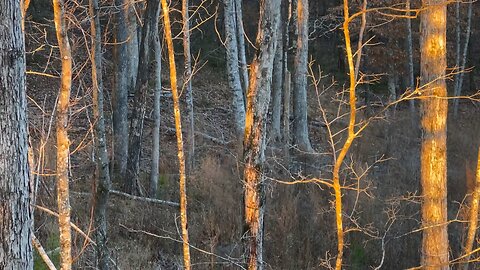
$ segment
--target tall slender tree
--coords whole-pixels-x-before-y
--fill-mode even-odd
[[[177,84],[177,76],[172,35],[170,19],[170,9],[167,3],[167,0],[161,0],[165,31],[165,37],[167,44],[169,64],[170,80],[172,95],[174,111],[175,126],[177,141],[177,153],[179,168],[179,180],[180,202],[181,234],[183,245],[183,264],[184,269],[189,270],[191,269],[190,251],[187,212],[186,169],[183,142],[182,131],[181,116]]]
[[[0,2],[0,23],[2,31],[0,37],[0,177],[0,269],[11,270],[33,269],[33,256],[31,240],[32,234],[31,230],[32,220],[28,162],[27,113],[25,69],[25,43],[22,28],[20,1],[10,0]]]
[[[140,160],[142,149],[142,140],[147,97],[149,86],[150,62],[150,48],[151,40],[158,31],[158,25],[160,6],[159,1],[147,0],[146,12],[142,30],[142,37],[140,45],[140,62],[135,89],[135,98],[132,112],[129,139],[129,147],[127,171],[125,182],[125,189],[128,193],[135,194],[142,194],[139,183],[140,164]]]
[[[270,101],[273,64],[277,43],[277,36],[280,8],[280,0],[260,0],[260,13],[256,41],[256,50],[254,59],[251,65],[249,88],[247,95],[247,110],[244,143],[244,194],[245,232],[244,236],[248,263],[248,269],[264,269],[263,256],[264,214],[266,201],[264,177],[263,172],[265,141],[266,134],[265,134],[268,106]]]
[[[194,162],[195,142],[194,129],[194,108],[193,103],[192,80],[192,62],[190,50],[190,29],[189,6],[189,0],[182,0],[182,4],[183,40],[184,66],[184,84],[186,93],[187,113],[188,118],[187,131],[187,151],[188,155],[187,160],[188,168],[190,172],[193,168]]]
[[[109,270],[110,259],[107,244],[107,219],[106,215],[109,192],[111,185],[106,139],[104,112],[104,99],[103,88],[102,65],[101,28],[100,19],[98,11],[99,7],[98,0],[89,0],[89,12],[91,23],[91,37],[92,49],[91,53],[92,71],[93,95],[93,109],[95,120],[94,138],[95,140],[95,161],[96,165],[95,184],[96,189],[94,197],[94,207],[95,234],[97,265],[100,270]]]
[[[57,134],[57,161],[56,168],[58,213],[59,211],[60,265],[62,270],[68,270],[72,268],[72,258],[71,251],[72,247],[71,238],[70,213],[69,188],[69,163],[70,153],[69,149],[70,143],[68,136],[69,114],[69,107],[72,78],[72,61],[71,50],[67,32],[67,28],[65,12],[65,4],[63,0],[53,0],[54,18],[56,33],[61,59],[61,83],[57,107],[56,136]]]
[[[298,35],[296,44],[296,48],[294,64],[294,76],[293,81],[294,85],[293,90],[293,110],[294,115],[293,130],[294,134],[293,139],[300,151],[311,152],[313,151],[310,141],[308,131],[308,124],[307,117],[308,111],[307,94],[308,52],[308,33],[309,9],[308,0],[297,0],[297,4],[296,8],[297,14],[297,23]]]
[[[236,25],[237,35],[238,53],[241,75],[243,90],[246,93],[248,89],[248,83],[249,85],[248,76],[248,72],[246,56],[245,37],[245,33],[243,23],[243,19],[242,0],[234,0],[235,4]]]
[[[423,0],[422,4],[426,8],[421,15],[421,37],[420,41],[421,61],[421,84],[426,88],[422,91],[421,108],[422,143],[421,148],[421,183],[423,196],[422,211],[422,221],[423,233],[421,262],[424,269],[449,269],[449,252],[447,228],[447,147],[446,143],[447,131],[447,93],[445,80],[446,58],[446,2],[442,0]]]
[[[239,138],[243,135],[245,123],[245,110],[244,95],[242,89],[241,81],[239,73],[239,68],[238,47],[235,14],[235,0],[224,0],[224,15],[225,35],[226,55],[227,69],[228,83],[229,87],[232,92],[233,99],[232,104],[233,106],[235,127],[236,133]]]

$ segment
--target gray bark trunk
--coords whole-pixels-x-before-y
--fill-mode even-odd
[[[95,142],[95,152],[96,174],[95,183],[96,191],[94,197],[94,215],[95,229],[94,233],[96,245],[96,259],[97,267],[101,270],[106,270],[110,269],[110,259],[107,244],[107,219],[106,215],[109,192],[111,185],[108,156],[106,142],[104,112],[104,99],[103,88],[102,65],[101,30],[101,26],[98,11],[99,9],[98,0],[89,0],[89,11],[91,19],[92,55],[92,72],[93,94],[93,106],[95,121],[95,132],[94,136]]]
[[[462,57],[461,61],[461,65],[459,68],[459,72],[461,72],[457,75],[458,81],[456,81],[455,96],[457,97],[461,95],[463,86],[463,81],[467,59],[468,50],[469,46],[469,42],[471,31],[471,26],[472,12],[473,2],[469,2],[467,20],[467,27],[465,35],[465,40]],[[458,113],[458,109],[459,99],[457,98],[455,99],[454,100],[454,118],[456,117]],[[457,41],[458,44],[461,41]]]
[[[256,44],[257,49],[255,57],[251,66],[251,74],[247,102],[247,113],[244,143],[244,181],[245,185],[244,189],[245,229],[244,239],[246,244],[246,251],[248,263],[248,269],[264,269],[263,254],[264,216],[266,199],[265,192],[264,176],[262,172],[264,163],[265,137],[266,122],[268,110],[268,106],[270,101],[273,63],[276,46],[280,6],[280,0],[260,0],[260,14]]]
[[[241,76],[243,88],[243,92],[246,93],[248,89],[249,82],[247,64],[245,48],[245,34],[243,24],[242,0],[234,0],[235,2],[236,25],[238,46],[239,59],[239,63],[241,72]]]
[[[235,17],[235,0],[224,0],[224,18],[226,41],[226,59],[228,82],[229,87],[233,95],[233,99],[232,103],[233,107],[235,127],[237,135],[240,139],[243,134],[245,123],[245,108],[244,97],[239,72],[239,67],[237,35]]]
[[[24,37],[20,18],[22,16],[19,1],[3,1],[0,5],[0,28],[2,33],[0,37],[0,106],[1,110],[0,117],[0,229],[0,269],[11,270],[33,269],[33,257],[31,240],[32,234],[31,230],[32,218],[29,178],[28,155],[26,96]]]
[[[182,0],[183,41],[184,65],[184,83],[186,94],[187,111],[187,115],[188,119],[186,127],[187,135],[187,167],[189,172],[191,172],[194,166],[195,139],[194,132],[194,108],[193,104],[192,81],[192,68],[191,64],[190,41],[190,33],[189,4],[189,0]]]
[[[156,198],[157,196],[159,175],[160,140],[160,127],[161,119],[160,121],[161,91],[161,48],[160,37],[158,31],[154,35],[153,42],[155,65],[155,74],[154,78],[155,82],[154,101],[154,109],[153,116],[154,122],[152,144],[152,158],[151,163],[150,186],[150,198]]]
[[[307,111],[308,111],[307,95],[308,51],[308,18],[309,14],[308,5],[308,0],[298,0],[297,5],[297,23],[298,33],[294,66],[294,86],[293,97],[294,119],[293,125],[294,133],[294,142],[300,151],[309,152],[313,152],[313,149],[310,143],[308,131]]]
[[[119,9],[116,15],[116,41],[117,43],[115,51],[116,66],[115,77],[115,88],[113,92],[113,121],[114,143],[114,164],[113,168],[114,178],[122,181],[125,176],[127,167],[128,153],[128,98],[130,83],[129,77],[130,69],[130,62],[132,58],[130,55],[129,41],[128,15],[129,17],[129,0],[115,0],[115,6]]]
[[[150,72],[149,68],[150,60],[149,46],[151,39],[158,30],[158,23],[160,8],[159,1],[149,0],[147,1],[146,12],[142,32],[142,39],[140,49],[140,57],[139,68],[137,78],[134,105],[132,112],[130,129],[129,144],[129,150],[127,170],[125,181],[125,192],[132,194],[142,194],[139,183],[140,161],[142,145],[142,139],[144,123],[144,118],[146,110],[146,104],[147,92],[149,87],[148,80]]]
[[[283,80],[284,78],[283,73],[284,69],[283,64],[283,28],[280,23],[277,32],[277,46],[273,66],[272,91],[272,131],[271,136],[274,141],[281,141],[281,126],[282,104]]]

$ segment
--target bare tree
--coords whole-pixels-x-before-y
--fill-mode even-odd
[[[247,97],[247,112],[244,142],[244,190],[245,232],[244,237],[246,245],[246,251],[248,263],[248,269],[264,269],[263,256],[264,214],[266,202],[264,176],[262,171],[264,160],[266,119],[270,100],[273,65],[277,43],[276,33],[278,29],[280,6],[280,0],[260,0],[260,13],[256,41],[257,48],[254,59],[251,65],[250,81]]]
[[[413,59],[413,44],[412,29],[410,11],[409,11],[411,7],[410,2],[410,0],[406,0],[406,4],[405,2],[407,13],[406,12],[407,18],[406,17],[407,34],[407,42],[406,42],[408,58],[408,86],[411,92],[415,90],[414,68]],[[410,102],[410,109],[413,116],[415,115],[415,101],[416,100],[412,99],[408,102]],[[412,120],[413,124],[414,120]]]
[[[72,266],[72,258],[71,251],[72,247],[71,240],[70,213],[69,188],[69,161],[70,153],[69,149],[70,143],[68,136],[69,109],[72,75],[72,61],[71,50],[67,32],[67,28],[65,14],[65,4],[63,0],[53,0],[54,18],[57,39],[60,52],[61,62],[61,83],[57,107],[57,119],[56,123],[57,145],[57,163],[56,167],[57,189],[57,199],[59,215],[60,245],[61,250],[60,253],[61,260],[60,264],[62,270],[69,270]]]
[[[293,130],[294,134],[293,139],[300,151],[313,152],[308,133],[308,122],[307,117],[308,111],[307,94],[308,54],[308,23],[309,13],[308,0],[297,0],[297,5],[296,9],[297,13],[297,23],[298,35],[296,44],[296,48],[294,64],[294,75],[293,82],[294,86],[293,91],[293,103],[294,115]]]
[[[471,195],[471,200],[469,220],[469,224],[468,228],[467,237],[464,249],[464,254],[465,258],[463,260],[464,264],[463,266],[463,270],[468,270],[469,261],[472,251],[477,229],[480,197],[480,146],[478,152],[477,165],[475,179],[475,184],[473,192]]]
[[[239,72],[238,44],[235,17],[235,0],[224,0],[224,14],[226,55],[227,69],[228,83],[233,95],[233,101],[232,101],[236,134],[240,138],[244,132],[245,120],[245,108],[244,97]]]
[[[445,79],[446,59],[446,4],[444,0],[423,0],[422,4],[426,8],[421,15],[421,37],[420,41],[421,55],[421,84],[427,87],[422,91],[421,108],[422,144],[421,149],[421,182],[423,198],[422,209],[422,220],[423,234],[421,264],[426,269],[449,269],[449,252],[447,228],[447,148],[446,144],[447,128],[447,95]]]
[[[188,117],[187,134],[187,151],[188,155],[187,160],[188,168],[190,172],[193,168],[194,162],[195,140],[194,127],[194,109],[193,104],[192,81],[192,62],[190,50],[190,30],[189,5],[189,0],[182,0],[182,17],[183,27],[182,31],[183,35],[183,42],[184,64],[184,84],[186,92],[187,113]]]
[[[152,144],[151,175],[150,173],[150,197],[154,199],[157,195],[159,175],[159,168],[160,146],[160,116],[161,94],[162,89],[161,74],[161,49],[160,36],[158,30],[154,34],[152,41],[152,45],[154,57],[155,66],[154,77],[155,84],[154,91],[154,109],[153,116],[154,122]]]
[[[282,97],[284,78],[283,71],[284,73],[284,63],[283,59],[284,55],[283,40],[284,33],[283,32],[284,28],[282,23],[280,23],[278,28],[276,37],[277,39],[277,46],[273,66],[272,89],[272,128],[271,135],[272,139],[276,141],[280,141],[281,137],[281,126],[282,104]],[[282,11],[281,16],[285,15]]]
[[[28,153],[26,85],[25,72],[26,67],[25,58],[25,42],[21,22],[22,13],[19,1],[3,1],[0,5],[0,23],[2,30],[0,37],[0,107],[2,111],[0,115],[0,240],[0,268],[6,270],[33,269],[33,255],[31,239],[32,235],[31,229],[32,221],[32,216],[29,180]]]
[[[125,182],[125,189],[127,193],[136,194],[143,194],[139,184],[140,162],[140,158],[142,150],[142,139],[144,128],[144,119],[146,108],[147,95],[149,88],[149,76],[151,73],[149,69],[150,65],[150,50],[149,46],[153,37],[158,30],[158,24],[160,8],[160,4],[156,1],[150,0],[147,3],[142,32],[142,36],[140,46],[139,66],[136,85],[135,86],[135,98],[132,112],[129,139],[129,147],[127,171]]]
[[[455,83],[454,94],[457,98],[461,95],[463,84],[463,80],[465,72],[465,69],[467,61],[467,57],[471,32],[471,25],[473,5],[473,1],[470,1],[468,5],[467,24],[463,52],[462,50],[461,63],[460,60],[460,37],[459,22],[457,18],[457,32],[458,30],[457,37],[457,61],[459,65],[459,74],[457,74],[455,78]],[[459,100],[458,98],[454,100],[454,117],[456,117],[458,113],[458,108]],[[459,13],[459,2],[457,2],[456,12]]]
[[[243,19],[242,0],[234,0],[235,4],[236,25],[237,35],[238,53],[241,76],[243,88],[244,93],[246,93],[248,89],[248,83],[249,85],[248,77],[248,73],[246,56],[245,47],[245,33],[243,23]]]
[[[109,160],[107,151],[106,140],[104,112],[104,99],[103,88],[102,65],[101,30],[100,17],[98,12],[99,8],[98,0],[89,0],[89,12],[91,23],[91,44],[92,79],[93,87],[93,110],[95,121],[95,129],[94,133],[95,145],[95,159],[96,166],[95,183],[96,191],[94,197],[94,210],[95,232],[96,249],[97,265],[99,269],[104,270],[109,269],[110,259],[107,244],[107,218],[106,216],[109,193],[111,186],[111,182],[109,168]]]
[[[184,152],[183,145],[182,131],[180,107],[177,85],[177,77],[172,34],[170,20],[169,8],[167,0],[161,0],[163,14],[165,33],[165,37],[167,44],[169,63],[170,79],[172,95],[174,110],[175,126],[177,141],[179,168],[180,209],[181,227],[181,234],[183,245],[183,255],[184,269],[191,269],[190,251],[188,230],[187,207],[186,180],[186,173]]]

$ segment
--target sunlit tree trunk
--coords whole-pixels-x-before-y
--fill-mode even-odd
[[[56,167],[57,189],[57,199],[59,216],[60,260],[60,265],[62,270],[68,270],[72,268],[71,243],[70,210],[69,193],[69,177],[68,173],[69,163],[69,148],[70,142],[68,136],[69,108],[72,74],[72,64],[71,51],[67,33],[65,13],[65,3],[61,0],[53,0],[54,18],[57,39],[60,52],[62,69],[61,74],[61,83],[57,107],[57,120],[56,124],[57,144],[57,163]]]
[[[0,35],[0,154],[0,269],[11,270],[23,270],[33,269],[33,256],[31,240],[32,234],[31,230],[32,218],[29,178],[28,155],[26,86],[25,73],[25,43],[22,28],[20,1],[11,0],[0,2],[0,27],[3,31]]]
[[[469,41],[471,33],[471,24],[472,16],[473,2],[469,2],[467,20],[467,26],[465,36],[464,48],[463,49],[461,61],[459,68],[460,74],[457,74],[455,84],[455,91],[454,95],[457,97],[461,95],[463,84],[463,80],[465,73],[465,68],[467,61],[467,57],[469,45]],[[457,117],[458,109],[459,99],[454,99],[454,117]],[[460,40],[457,41],[457,46],[459,46]]]
[[[227,70],[228,83],[229,87],[232,92],[233,99],[232,103],[233,107],[235,128],[237,136],[241,137],[244,131],[245,121],[245,108],[244,97],[239,72],[238,46],[235,16],[235,0],[224,0],[224,14],[225,36]]]
[[[180,107],[177,85],[177,77],[172,34],[170,20],[169,8],[167,0],[161,0],[163,14],[165,33],[165,37],[167,44],[169,64],[170,78],[171,87],[174,111],[175,125],[176,132],[178,153],[177,153],[179,165],[179,179],[180,207],[181,229],[181,234],[183,245],[183,264],[184,269],[189,270],[191,269],[190,251],[188,230],[187,207],[186,180],[186,173],[183,143]]]
[[[244,238],[246,246],[246,251],[248,263],[248,269],[263,269],[263,247],[265,202],[266,202],[263,170],[265,143],[265,134],[268,106],[270,101],[273,64],[277,41],[276,35],[280,13],[280,0],[260,0],[260,13],[256,43],[256,52],[251,67],[249,89],[247,95],[247,112],[244,142],[244,193],[245,229]]]
[[[91,18],[91,31],[92,53],[91,57],[92,67],[93,99],[93,109],[95,120],[95,129],[94,133],[95,145],[95,161],[96,165],[95,184],[96,190],[94,200],[94,211],[95,231],[94,233],[96,245],[96,259],[97,267],[101,270],[105,270],[109,269],[110,259],[107,244],[107,217],[106,217],[108,197],[111,184],[110,180],[109,163],[106,142],[104,110],[104,99],[103,88],[102,65],[101,29],[100,20],[98,12],[99,9],[98,0],[89,0],[89,14]]]
[[[152,44],[154,56],[155,65],[154,82],[155,80],[154,95],[154,111],[153,113],[154,125],[152,133],[152,154],[151,163],[150,186],[150,197],[153,198],[157,197],[159,174],[160,143],[160,127],[161,119],[160,120],[161,113],[160,109],[161,101],[161,93],[162,89],[161,76],[161,49],[160,36],[157,30],[152,40],[153,44]]]
[[[190,31],[189,4],[189,0],[182,0],[182,12],[183,30],[182,28],[183,36],[183,42],[184,64],[184,83],[186,95],[187,111],[188,120],[187,129],[187,151],[188,155],[186,161],[187,159],[188,168],[190,172],[193,168],[194,162],[195,142],[194,129],[194,109],[193,104],[192,81],[192,68],[191,64],[190,41]]]
[[[469,224],[465,246],[464,251],[465,256],[466,256],[463,260],[464,264],[463,266],[463,270],[468,270],[469,262],[471,255],[476,234],[478,222],[479,207],[480,197],[480,149],[479,147],[478,152],[477,165],[475,179],[475,185],[471,200],[469,220]]]
[[[292,0],[287,0],[282,5],[282,17],[285,20],[280,22],[282,26],[283,36],[283,44],[277,44],[277,46],[283,46],[283,73],[284,79],[283,86],[283,108],[282,115],[283,121],[282,130],[282,134],[285,150],[285,155],[288,161],[289,147],[291,142],[290,131],[290,119],[291,97],[291,74],[288,69],[289,47],[289,31],[292,14]]]
[[[248,90],[248,86],[249,82],[246,56],[245,47],[245,34],[243,24],[242,0],[234,0],[235,4],[236,23],[238,51],[239,56],[239,62],[241,74],[243,88],[244,94]]]
[[[125,192],[132,194],[142,194],[139,183],[140,161],[142,150],[142,139],[144,128],[144,120],[146,109],[147,94],[150,87],[148,83],[151,72],[149,68],[150,64],[150,50],[149,46],[153,37],[158,30],[158,22],[160,7],[158,0],[147,0],[146,11],[142,31],[142,37],[140,45],[140,61],[136,84],[134,105],[132,111],[129,139],[129,147],[127,171],[125,182]]]
[[[297,22],[298,34],[296,46],[296,50],[294,64],[294,74],[293,81],[294,85],[293,90],[293,103],[294,115],[293,130],[294,134],[293,139],[300,151],[312,152],[313,150],[309,140],[307,114],[308,114],[307,91],[308,47],[308,21],[309,15],[308,0],[298,0],[297,5]]]
[[[421,183],[423,196],[422,211],[422,221],[423,233],[421,262],[424,269],[449,269],[449,252],[447,228],[447,148],[446,144],[447,128],[447,95],[445,79],[446,59],[446,3],[442,0],[423,0],[422,4],[427,9],[421,13],[421,37],[420,41],[421,61],[421,84],[426,88],[422,91],[421,108],[422,144],[421,149]]]

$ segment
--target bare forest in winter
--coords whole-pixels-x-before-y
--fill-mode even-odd
[[[480,201],[480,49],[480,4],[474,0],[37,0],[1,0],[0,11],[0,270],[141,269],[250,269],[397,269],[458,270],[480,269],[479,205]]]

